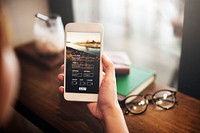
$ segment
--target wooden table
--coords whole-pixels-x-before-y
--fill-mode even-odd
[[[71,102],[65,101],[62,94],[60,94],[58,90],[59,82],[57,79],[57,75],[61,72],[59,67],[52,69],[44,69],[44,67],[40,67],[38,64],[26,59],[26,56],[20,56],[19,60],[21,64],[21,87],[18,101],[16,107],[17,110],[31,121],[40,128],[46,132],[57,132],[88,133],[92,132],[99,133],[104,131],[100,123],[91,115],[86,106],[85,103]],[[150,105],[145,113],[141,115],[129,115],[125,116],[126,121],[128,128],[130,132],[200,132],[200,101],[186,95],[182,93],[178,92],[177,95],[178,104],[173,109],[165,111],[163,110],[156,110],[153,105]],[[159,89],[164,89],[169,88],[155,83],[142,93],[152,93]]]

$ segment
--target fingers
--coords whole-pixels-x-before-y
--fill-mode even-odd
[[[60,68],[62,68],[60,69],[64,71],[64,64],[62,64]]]
[[[113,76],[115,75],[115,72],[113,62],[112,64],[111,60],[109,60],[107,56],[104,54],[102,56],[102,61],[104,70],[106,75]]]
[[[62,86],[59,87],[59,92],[62,93],[64,93],[64,87]]]
[[[58,77],[57,77],[59,81],[64,82],[64,74],[58,74]]]
[[[87,103],[87,107],[90,109],[94,107],[94,104],[92,103]]]
[[[64,82],[64,74],[58,74],[58,77],[57,77],[59,81]],[[62,95],[64,92],[64,86],[59,86],[59,91]],[[62,67],[60,67],[63,72],[64,70],[64,65],[64,64],[60,66]]]

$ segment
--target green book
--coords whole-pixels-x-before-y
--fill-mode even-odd
[[[118,75],[116,76],[117,88],[118,98],[119,100],[123,100],[126,97],[130,95],[136,95],[140,93],[152,83],[155,79],[156,75],[154,71],[138,67],[131,65],[130,73],[127,75]]]

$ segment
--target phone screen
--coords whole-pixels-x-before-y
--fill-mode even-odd
[[[100,33],[78,32],[67,32],[66,35],[66,69],[66,78],[65,82],[66,86],[66,92],[81,93],[93,93],[97,94],[99,91],[100,61],[100,55],[101,39],[101,35]]]

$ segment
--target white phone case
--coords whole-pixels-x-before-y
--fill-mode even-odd
[[[103,27],[101,24],[93,23],[70,23],[65,26],[65,39],[64,62],[65,66],[64,73],[64,98],[69,101],[77,101],[96,102],[98,98],[98,92],[101,80],[102,73],[102,69],[101,52],[103,44]],[[94,80],[98,78],[97,77],[96,75],[100,75],[98,77],[99,81]],[[95,66],[97,64],[100,66]],[[92,54],[89,52],[93,52]],[[95,69],[100,68],[97,70]],[[73,54],[76,53],[78,54]]]

